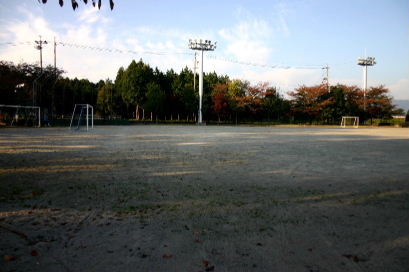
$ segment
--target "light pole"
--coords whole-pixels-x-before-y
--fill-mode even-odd
[[[375,58],[373,57],[364,57],[366,58],[360,57],[362,58],[359,58],[357,63],[358,65],[363,66],[363,82],[364,88],[363,86],[364,94],[364,111],[366,111],[366,99],[367,81],[367,68],[368,66],[372,66],[376,64]]]
[[[193,87],[195,93],[196,90],[196,71],[198,62],[197,59],[197,54],[195,51],[194,57],[195,55],[194,61],[193,76],[194,74],[193,81]]]
[[[34,42],[37,44],[35,48],[39,50],[40,52],[40,69],[41,69],[40,71],[42,72],[42,52],[43,44],[47,44],[47,41],[42,41],[41,36],[38,36],[41,38],[37,41]]]
[[[198,123],[201,124],[202,122],[202,107],[203,87],[203,51],[214,51],[216,48],[217,42],[213,43],[209,40],[202,41],[201,39],[199,40],[189,40],[189,48],[193,50],[199,50],[201,53],[201,62],[199,78],[199,104],[198,119]]]

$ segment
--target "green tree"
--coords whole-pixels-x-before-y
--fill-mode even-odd
[[[145,110],[149,111],[147,112],[152,112],[159,116],[163,115],[165,112],[166,95],[164,91],[163,91],[158,83],[152,82],[147,85],[146,101],[144,105]]]
[[[114,84],[109,80],[107,80],[103,86],[98,90],[97,107],[98,112],[100,113],[102,117],[111,116],[114,114],[114,106],[115,102],[114,95]]]
[[[244,111],[244,105],[239,102],[244,99],[246,91],[250,85],[251,84],[247,81],[236,80],[238,79],[228,82],[228,96],[230,108],[233,113],[234,113],[235,117],[235,122],[237,125],[238,121],[238,114]]]
[[[127,106],[135,106],[135,116],[138,121],[140,118],[140,106],[144,104],[145,102],[147,87],[148,84],[153,81],[153,72],[152,68],[141,60],[137,63],[133,60],[125,72],[121,80],[121,88],[122,86],[121,94],[123,100]]]
[[[172,113],[175,114],[189,115],[196,112],[198,103],[198,97],[195,93],[193,87],[193,73],[186,66],[177,76],[172,79],[174,79],[172,83],[173,97],[175,104],[177,107],[173,109]]]
[[[53,114],[53,109],[55,109],[57,92],[56,85],[64,71],[59,68],[55,69],[51,65],[41,69],[38,65],[23,63],[15,65],[11,62],[0,61],[0,104],[19,105],[36,105],[46,109]]]
[[[263,104],[267,114],[267,119],[270,120],[273,118],[277,121],[285,120],[290,109],[290,103],[282,96],[278,93],[277,88],[273,87],[269,87],[265,93],[264,100]]]

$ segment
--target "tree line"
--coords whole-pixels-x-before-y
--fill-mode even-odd
[[[194,74],[187,66],[178,73],[171,69],[165,72],[151,67],[140,59],[137,63],[134,59],[127,68],[120,67],[114,80],[100,80],[97,84],[84,79],[62,77],[65,71],[49,66],[41,69],[36,65],[23,63],[16,65],[10,62],[0,61],[0,104],[17,105],[34,105],[42,107],[52,119],[71,115],[74,104],[92,104],[100,117],[105,119],[168,120],[196,120],[199,100],[198,93],[198,75],[196,75],[196,86],[194,86]],[[282,123],[305,123],[338,124],[342,116],[358,116],[362,119],[389,119],[394,114],[403,114],[402,110],[395,107],[388,89],[383,86],[371,87],[365,92],[356,86],[338,85],[328,87],[324,84],[312,86],[300,86],[286,96],[277,88],[266,82],[255,84],[212,72],[204,74],[203,113],[205,121],[211,121],[231,123],[256,122],[264,121]]]

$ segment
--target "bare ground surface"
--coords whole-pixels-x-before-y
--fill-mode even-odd
[[[128,126],[124,127],[97,127],[91,132],[70,131],[65,128],[23,129],[0,129],[0,271],[409,271],[409,129],[355,129],[292,127]]]

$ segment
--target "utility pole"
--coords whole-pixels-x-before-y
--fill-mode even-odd
[[[55,37],[54,38],[54,68],[55,74],[56,76],[56,70],[57,72],[56,67],[56,47],[57,45]]]
[[[198,124],[202,124],[203,120],[202,119],[202,107],[203,87],[203,52],[206,51],[214,51],[216,48],[217,43],[216,41],[213,45],[210,40],[206,40],[204,41],[200,40],[189,40],[189,48],[193,50],[199,50],[201,53],[201,62],[199,78],[199,103],[198,120]]]
[[[193,76],[194,74],[193,82],[194,92],[197,90],[195,89],[196,83],[196,77],[197,61],[197,52],[195,52],[194,55],[195,58],[194,59]]]
[[[364,57],[366,58],[360,57],[362,58],[358,58],[358,60],[357,64],[361,66],[363,66],[363,82],[364,100],[364,111],[366,111],[366,100],[367,82],[367,68],[368,66],[372,66],[376,64],[375,58],[373,57]]]
[[[40,34],[40,39],[37,41],[36,39],[35,43],[37,44],[35,48],[39,50],[40,52],[40,70],[42,74],[42,54],[43,44],[47,44],[47,41],[43,41],[41,37],[41,36]]]
[[[51,117],[52,121],[54,119],[54,115],[55,99],[55,85],[57,80],[57,76],[56,59],[56,47],[57,45],[55,37],[54,38],[54,70],[55,80],[53,85],[52,94],[52,98],[51,113]]]
[[[329,76],[329,68],[328,63],[326,66],[321,69],[327,70],[326,71],[326,75],[323,79],[323,84],[326,84],[327,86],[328,92],[330,92]]]

